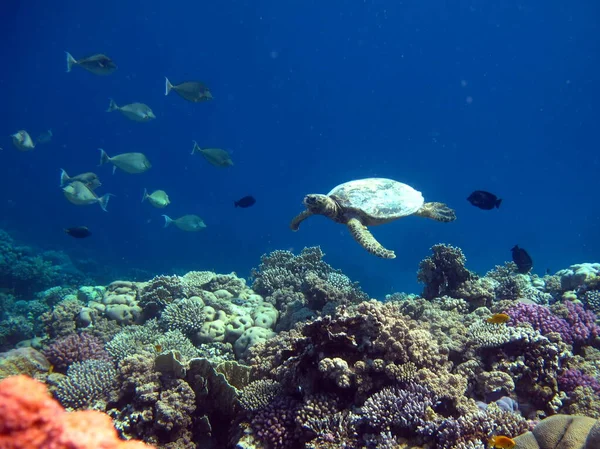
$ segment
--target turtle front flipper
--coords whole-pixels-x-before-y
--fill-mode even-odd
[[[313,215],[313,212],[309,211],[310,210],[305,210],[298,215],[291,221],[290,226],[290,227],[292,231],[296,231],[299,229],[300,223],[306,219],[307,218]]]
[[[368,229],[356,218],[353,218],[348,221],[347,226],[354,239],[365,249],[370,253],[381,258],[392,259],[396,257],[394,252],[386,249],[376,240]]]
[[[443,203],[437,202],[426,202],[415,214],[422,217],[430,218],[437,221],[444,222],[451,222],[456,219],[456,215],[455,211]]]

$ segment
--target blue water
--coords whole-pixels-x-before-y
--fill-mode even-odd
[[[159,273],[203,268],[246,275],[266,251],[321,245],[330,264],[342,269],[375,297],[395,291],[420,291],[415,279],[418,263],[435,243],[444,242],[462,247],[472,269],[483,272],[510,259],[510,248],[517,243],[531,252],[538,274],[584,261],[598,260],[600,254],[598,126],[600,6],[599,2],[485,1],[267,1],[169,2],[152,0],[87,2],[66,0],[60,2],[4,0],[0,5],[2,117],[0,129],[0,225],[26,243],[67,251],[74,259],[91,258],[124,273],[133,267]],[[394,260],[380,260],[366,253],[352,240],[345,228],[321,217],[310,218],[296,234],[287,229],[290,219],[302,210],[301,199],[305,193],[325,193],[340,182],[370,176],[390,177],[413,185],[429,200],[446,202],[457,210],[458,220],[448,225],[413,217],[372,229],[376,237],[399,256]],[[105,213],[97,206],[76,207],[66,200],[59,187],[59,168],[71,174],[94,170],[104,183],[98,192],[114,194]],[[110,155],[132,151],[143,151],[154,165],[146,174],[111,173],[111,166],[98,167],[100,146]],[[77,67],[65,74],[65,49],[78,58],[100,52],[108,55],[120,66],[114,74],[100,78]],[[164,75],[174,82],[202,80],[210,87],[215,100],[194,105],[173,94],[164,96]],[[120,104],[144,101],[158,117],[150,123],[134,123],[118,113],[105,113],[111,96]],[[235,167],[221,170],[190,154],[192,142],[231,150]],[[48,127],[55,133],[52,142],[25,154],[16,150],[7,136],[23,128],[35,136]],[[163,229],[162,215],[199,214],[209,227],[201,233],[185,233],[175,228]],[[485,211],[472,207],[465,199],[475,189],[491,190],[504,200],[499,210]],[[164,212],[140,201],[144,189],[166,189],[173,202]],[[73,240],[61,232],[64,226],[88,225],[94,234],[89,240]],[[235,209],[232,202],[249,193],[258,199],[254,208]]]

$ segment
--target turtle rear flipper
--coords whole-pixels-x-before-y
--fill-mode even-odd
[[[306,219],[307,218],[313,215],[312,211],[306,210],[297,215],[292,221],[291,220],[290,227],[292,231],[296,231],[299,229],[300,223]]]
[[[451,222],[456,219],[456,215],[455,211],[443,203],[437,202],[426,202],[416,214],[417,215],[423,217],[430,218],[437,221],[444,222]]]
[[[386,249],[376,240],[368,229],[356,218],[353,218],[348,221],[347,226],[354,239],[366,250],[370,253],[381,258],[392,259],[396,257],[394,252]]]

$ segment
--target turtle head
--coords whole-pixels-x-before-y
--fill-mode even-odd
[[[320,194],[310,194],[305,196],[303,203],[310,212],[314,214],[323,215],[333,218],[336,214],[338,209],[337,205],[333,199],[326,195]]]

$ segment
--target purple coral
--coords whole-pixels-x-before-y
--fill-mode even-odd
[[[297,438],[295,426],[295,415],[298,408],[297,402],[288,397],[278,397],[272,402],[258,411],[251,420],[251,427],[256,437],[267,445],[270,449],[284,449],[294,447],[294,443]]]
[[[566,319],[553,314],[550,309],[542,305],[519,303],[507,310],[506,313],[510,316],[513,323],[530,323],[534,328],[543,334],[547,334],[553,332],[560,334],[563,341],[569,344],[583,344],[596,337],[600,334],[600,327],[594,323],[596,318],[594,313],[584,309],[581,305],[575,304],[569,301],[564,301],[567,312]]]
[[[560,334],[563,341],[572,344],[573,340],[569,323],[565,320],[553,314],[547,307],[536,304],[531,304],[519,303],[505,311],[511,318],[511,323],[529,323],[537,330],[544,334],[555,332]]]
[[[564,303],[568,312],[567,320],[570,324],[573,340],[578,343],[585,343],[596,337],[600,334],[600,328],[596,323],[596,316],[591,310],[585,310],[583,306],[566,300]]]
[[[385,432],[394,429],[402,429],[420,434],[427,435],[434,433],[434,425],[427,418],[427,410],[435,407],[438,402],[437,396],[423,385],[410,382],[403,388],[391,388],[387,387],[369,397],[361,408],[362,422],[369,427]]]
[[[568,369],[558,377],[558,384],[561,390],[570,393],[574,391],[577,386],[590,387],[598,395],[600,395],[600,382],[593,377],[582,372],[582,371],[575,369]]]
[[[81,362],[87,360],[92,360],[113,361],[108,353],[104,348],[102,342],[96,337],[87,333],[80,334],[72,334],[57,340],[47,347],[43,352],[46,357],[54,367],[56,371],[64,372],[69,366],[75,362]]]

